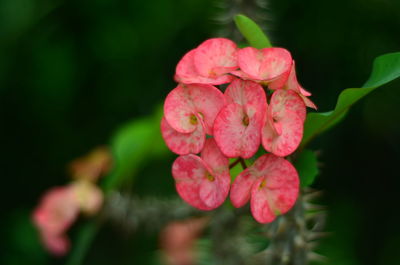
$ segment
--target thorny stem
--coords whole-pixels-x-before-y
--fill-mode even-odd
[[[229,169],[231,169],[235,167],[239,162],[240,164],[240,158],[237,158],[236,160],[229,165]]]
[[[150,232],[154,232],[158,231],[171,221],[182,220],[190,217],[207,215],[210,213],[206,212],[200,211],[187,204],[180,199],[169,199],[145,198],[141,199],[117,192],[113,192],[109,196],[106,202],[102,215],[102,217],[115,223],[125,231],[123,232],[133,232],[139,228],[144,228]]]
[[[243,169],[246,169],[247,167],[247,166],[243,158],[239,158],[240,163]]]
[[[240,163],[243,169],[246,169],[247,167],[247,166],[243,158],[239,157],[240,158],[237,158],[234,162],[229,165],[229,169],[231,169],[236,166],[236,165]]]

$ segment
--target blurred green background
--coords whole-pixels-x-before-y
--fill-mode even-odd
[[[30,223],[29,216],[44,190],[56,185],[62,185],[68,181],[66,166],[71,160],[88,152],[96,146],[109,143],[114,132],[122,125],[133,120],[152,115],[175,84],[173,78],[175,66],[183,54],[207,38],[217,35],[226,25],[218,24],[217,19],[227,15],[219,2],[232,3],[228,1],[206,0],[155,0],[151,1],[117,0],[58,1],[44,0],[0,0],[0,100],[2,156],[2,213],[0,231],[0,264],[63,264],[64,260],[50,258],[39,245],[36,232]],[[320,252],[328,257],[327,264],[344,265],[400,264],[400,255],[397,251],[400,240],[398,209],[400,150],[400,81],[398,80],[374,92],[353,108],[343,123],[314,141],[312,148],[320,152],[321,173],[313,187],[325,191],[320,202],[328,207],[329,216],[326,230],[331,234],[321,241]],[[345,0],[329,1],[307,0],[270,0],[264,14],[266,19],[262,21],[274,45],[289,49],[296,61],[298,77],[305,88],[313,93],[313,99],[321,112],[333,109],[338,93],[345,88],[361,86],[368,78],[373,59],[384,53],[400,51],[400,0]],[[143,234],[126,237],[118,228],[105,226],[90,249],[85,264],[152,264],[152,254],[157,245],[157,239]],[[169,154],[162,157],[152,157],[142,162],[132,192],[141,195],[174,195],[170,166],[175,155]]]

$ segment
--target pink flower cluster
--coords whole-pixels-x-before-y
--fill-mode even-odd
[[[294,60],[285,48],[271,48],[257,49],[250,47],[239,49],[234,42],[223,38],[216,38],[207,40],[189,52],[181,59],[176,68],[175,80],[180,84],[169,93],[164,104],[164,116],[161,122],[162,135],[169,149],[179,155],[172,167],[172,172],[178,193],[189,204],[202,210],[213,210],[225,201],[230,189],[230,197],[234,207],[241,207],[250,200],[251,211],[256,220],[262,223],[272,222],[277,215],[287,212],[293,205],[297,198],[299,183],[297,171],[284,157],[294,152],[300,144],[303,133],[303,126],[306,116],[306,106],[316,108],[312,101],[308,98],[311,94],[301,87],[296,77]],[[229,158],[249,159],[255,155],[261,144],[268,153],[258,158],[255,163],[238,175],[231,187],[231,180],[229,166]],[[229,84],[219,88],[215,86]],[[222,92],[223,87],[227,88]]]
[[[75,221],[78,217],[79,213],[82,212],[88,215],[93,215],[99,211],[103,201],[103,193],[95,184],[98,178],[110,169],[110,156],[108,151],[104,148],[98,148],[87,156],[73,161],[71,165],[71,174],[76,180],[65,186],[55,187],[46,192],[34,212],[32,218],[35,225],[38,229],[44,246],[53,254],[61,256],[68,252],[70,245],[69,240],[66,234],[68,229]]]

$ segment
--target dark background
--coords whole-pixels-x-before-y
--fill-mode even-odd
[[[52,186],[65,184],[68,180],[66,165],[73,159],[86,153],[96,146],[109,143],[114,131],[126,122],[152,114],[175,84],[172,78],[176,64],[183,54],[208,38],[217,35],[225,26],[216,22],[225,12],[217,0],[155,0],[151,1],[105,0],[94,1],[0,0],[0,99],[2,162],[0,252],[2,264],[59,264],[64,262],[48,257],[37,241],[37,236],[28,218],[43,192]],[[344,122],[315,140],[311,147],[320,153],[321,173],[313,187],[324,191],[320,202],[328,207],[329,217],[326,230],[331,233],[322,241],[318,252],[329,257],[327,264],[353,265],[360,264],[400,264],[400,235],[398,211],[400,150],[400,113],[398,109],[400,101],[400,81],[397,80],[375,91],[353,107]],[[303,86],[313,93],[312,99],[319,107],[319,112],[333,109],[339,92],[345,88],[361,86],[368,78],[374,58],[384,53],[400,51],[400,0],[348,0],[326,1],[315,0],[291,1],[271,0],[263,14],[267,17],[262,22],[274,44],[289,49],[296,61],[298,77]],[[133,239],[124,237],[114,229],[106,227],[92,247],[86,264],[150,264],[156,238],[138,235]],[[151,183],[160,183],[160,192],[173,193],[173,182],[168,170],[174,155],[160,159],[150,159],[144,164],[134,188],[140,195],[153,194]],[[115,244],[107,244],[112,237]]]

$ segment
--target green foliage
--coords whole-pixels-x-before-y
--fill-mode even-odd
[[[37,230],[34,226],[31,220],[31,211],[17,209],[19,210],[13,210],[8,218],[4,220],[4,227],[7,227],[7,231],[3,237],[8,240],[9,243],[2,248],[2,255],[0,255],[0,264],[16,265],[21,264],[30,264],[34,265],[45,264],[47,258],[47,254],[43,248],[42,243]]]
[[[161,111],[157,111],[153,116],[132,121],[127,124],[117,131],[113,137],[111,142],[111,146],[114,160],[114,169],[111,174],[107,177],[105,179],[104,187],[106,191],[117,187],[125,181],[132,181],[132,178],[140,167],[150,156],[162,154],[167,150],[165,145],[162,139],[159,126],[161,118]]]
[[[86,222],[82,227],[80,227],[78,235],[77,233],[77,237],[74,241],[73,249],[72,249],[71,253],[68,258],[67,265],[76,265],[83,264],[83,260],[85,256],[85,255],[89,248],[99,228],[100,228],[98,224],[93,222]]]
[[[301,187],[306,187],[311,185],[315,179],[319,172],[316,155],[314,151],[308,150],[306,149],[301,152],[294,163],[295,166],[298,172],[300,179],[300,183]]]
[[[375,89],[399,77],[400,75],[400,52],[383,55],[375,59],[372,72],[366,83],[360,88],[350,88],[345,90],[340,93],[335,109],[331,111],[322,113],[308,113],[304,127],[304,134],[301,146],[302,148],[306,145],[316,136],[341,121],[345,116],[347,112],[352,105]],[[235,20],[236,26],[249,43],[252,46],[259,49],[272,46],[269,40],[256,23],[249,18],[243,15],[236,15]]]
[[[167,149],[162,139],[159,126],[162,115],[161,107],[152,116],[140,119],[134,120],[121,127],[112,138],[111,143],[111,147],[114,161],[113,170],[110,175],[104,178],[103,189],[107,192],[120,187],[122,184],[132,182],[136,173],[145,163],[149,158],[165,154]],[[66,265],[77,265],[82,264],[86,253],[89,248],[91,243],[100,227],[98,223],[88,222],[80,228],[74,241],[74,247],[68,260]]]
[[[317,135],[330,128],[341,120],[346,114],[348,110],[352,105],[375,89],[399,77],[400,75],[400,52],[382,55],[376,58],[374,62],[372,72],[369,79],[367,81],[361,88],[352,88],[346,89],[340,93],[335,109],[331,111],[323,113],[308,113],[304,127],[304,134],[301,146],[305,146]]]
[[[237,27],[243,36],[244,36],[251,46],[259,49],[263,48],[272,47],[271,43],[268,38],[254,21],[247,17],[243,15],[236,15],[234,19]]]

